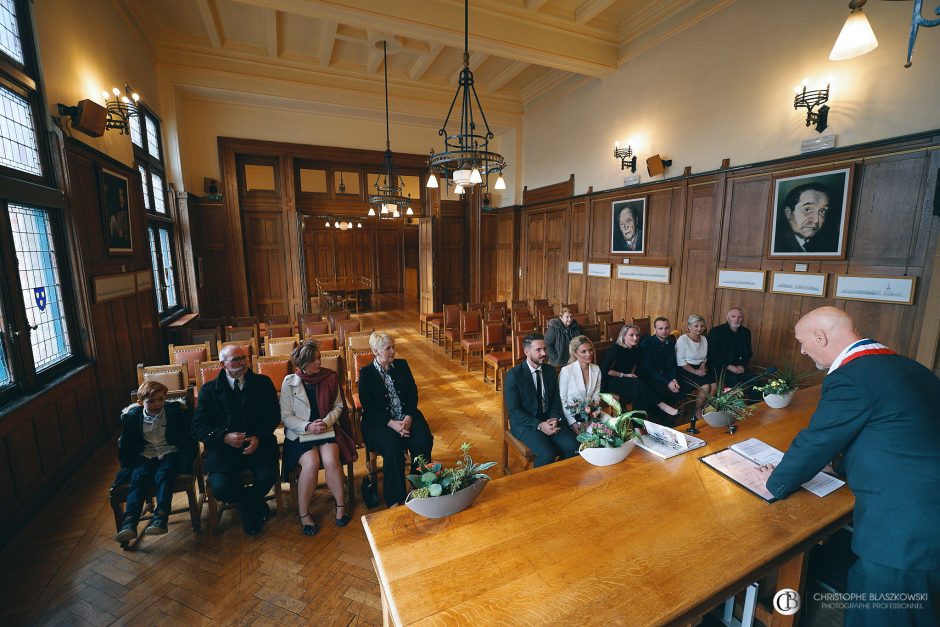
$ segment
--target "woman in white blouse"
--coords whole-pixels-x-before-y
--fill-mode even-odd
[[[701,417],[701,411],[705,401],[706,395],[713,395],[716,390],[715,374],[709,369],[706,363],[708,350],[708,343],[705,334],[705,322],[703,317],[693,314],[687,318],[688,331],[677,339],[676,346],[676,356],[680,381],[685,391],[695,391],[696,415]]]
[[[601,371],[598,365],[593,363],[594,355],[594,346],[590,339],[582,334],[571,340],[568,347],[569,356],[569,363],[560,370],[559,377],[559,390],[562,402],[563,413],[570,427],[576,432],[580,432],[580,423],[584,422],[586,417],[582,415],[576,415],[573,405],[586,400],[592,407],[597,407],[600,401]]]
[[[295,349],[290,357],[297,371],[287,376],[283,382],[279,399],[282,421],[285,426],[284,461],[284,474],[289,473],[299,466],[298,489],[298,505],[303,534],[314,535],[319,531],[315,520],[310,516],[309,509],[317,483],[319,467],[324,466],[327,484],[336,503],[335,525],[345,527],[351,518],[345,511],[344,480],[339,451],[333,429],[344,408],[337,373],[320,365],[320,350],[315,342],[308,340]],[[299,442],[299,436],[305,433],[314,434],[320,438],[305,442]]]

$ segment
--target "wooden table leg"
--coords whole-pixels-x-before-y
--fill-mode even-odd
[[[393,624],[389,606],[384,587],[380,582],[380,590],[382,609],[383,627],[388,627]],[[377,579],[380,579],[376,564],[374,559],[371,560]]]
[[[808,552],[799,554],[781,566],[777,573],[777,581],[775,593],[780,590],[788,588],[799,592],[802,607],[796,614],[786,616],[772,609],[769,617],[768,627],[791,627],[797,624],[801,613],[805,611],[807,600],[805,593],[805,577],[809,562]]]

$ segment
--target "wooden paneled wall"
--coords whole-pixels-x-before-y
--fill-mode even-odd
[[[940,226],[932,210],[940,165],[940,134],[934,133],[834,151],[825,155],[795,157],[774,162],[668,180],[562,199],[547,197],[537,189],[532,204],[498,210],[496,233],[484,232],[485,237],[495,239],[497,296],[509,300],[509,288],[515,284],[515,264],[522,267],[522,278],[512,296],[524,298],[548,297],[553,303],[578,302],[583,312],[612,308],[616,319],[664,315],[683,331],[689,314],[702,314],[710,326],[721,323],[728,308],[741,305],[753,335],[756,364],[807,366],[791,336],[794,324],[805,313],[824,304],[839,307],[854,315],[863,334],[875,337],[901,353],[916,357],[922,334],[934,344],[923,361],[933,367],[936,357],[936,308],[927,312],[928,292]],[[847,165],[855,166],[846,259],[834,261],[781,260],[766,257],[774,178]],[[672,274],[669,285],[615,279],[617,266],[626,256],[610,254],[612,202],[635,198],[647,199],[646,254],[628,256],[632,264],[670,266]],[[833,299],[835,273],[918,277],[913,306]],[[807,271],[829,274],[826,298],[817,298],[770,293],[770,270],[794,271],[796,263],[807,263]],[[716,288],[718,268],[767,270],[767,292],[751,292]],[[588,262],[612,264],[612,278],[587,277]],[[585,261],[585,273],[567,275],[567,261]],[[517,221],[523,228],[515,242],[512,237]]]

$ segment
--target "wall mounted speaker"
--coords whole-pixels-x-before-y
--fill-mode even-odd
[[[661,175],[665,172],[666,168],[672,165],[672,160],[663,160],[659,154],[655,154],[646,160],[649,177]]]
[[[101,137],[105,131],[107,119],[107,111],[104,107],[89,99],[81,100],[75,107],[67,107],[63,105],[58,105],[59,115],[70,117],[70,124],[71,128],[92,137]]]
[[[209,178],[204,178],[204,192],[208,195],[215,196],[220,194],[219,187],[219,183],[217,179]]]

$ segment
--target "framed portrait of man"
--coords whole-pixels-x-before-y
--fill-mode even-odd
[[[115,172],[105,169],[101,169],[101,195],[104,205],[102,212],[105,229],[105,241],[107,246],[108,254],[115,255],[133,254],[129,197],[129,187],[127,178]]]
[[[775,179],[775,192],[770,214],[771,230],[768,247],[768,256],[774,258],[844,259],[846,254],[846,242],[853,171],[851,167]]]
[[[645,253],[646,198],[640,198],[614,202],[611,211],[611,254],[641,254]]]

